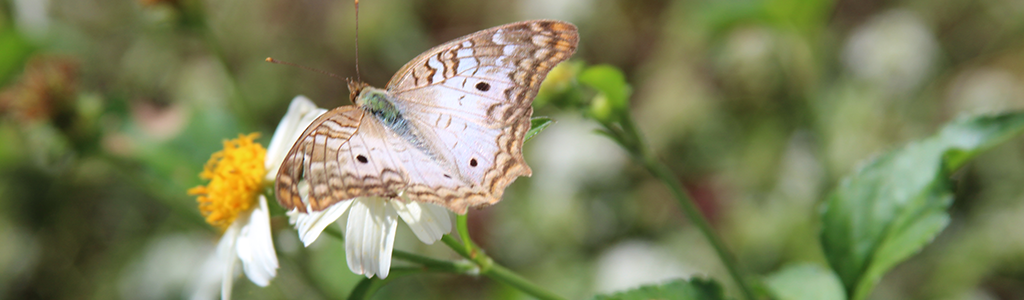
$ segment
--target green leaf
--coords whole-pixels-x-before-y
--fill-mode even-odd
[[[608,65],[596,65],[586,69],[579,75],[578,80],[582,83],[596,89],[600,92],[606,95],[613,101],[625,101],[631,93],[631,88],[626,81],[624,73],[616,67]]]
[[[531,119],[531,127],[528,131],[525,136],[524,142],[532,139],[536,135],[554,123],[554,122],[551,118],[540,116],[542,117],[535,117]]]
[[[790,29],[806,33],[816,30],[820,30],[827,21],[836,4],[834,0],[742,0],[738,1],[709,1],[702,4],[693,11],[692,17],[699,26],[706,27],[708,32],[715,36],[721,36],[728,33],[731,29],[741,26],[749,26],[753,24],[763,25],[778,29]]]
[[[784,26],[804,31],[819,29],[824,26],[833,10],[834,5],[834,1],[830,0],[768,0],[764,2],[764,8],[768,16],[776,26]]]
[[[609,295],[597,295],[592,300],[640,300],[659,299],[698,300],[706,300],[725,299],[724,293],[722,287],[716,282],[710,279],[692,278],[688,280],[679,279],[659,285],[651,285],[643,286],[623,292],[619,292]]]
[[[626,113],[628,106],[628,100],[632,92],[631,88],[627,82],[624,73],[617,68],[609,65],[597,65],[586,69],[579,75],[578,80],[583,84],[596,89],[599,93],[598,97],[604,96],[603,100],[608,102],[601,105],[608,105],[615,113]],[[608,116],[596,116],[599,120],[606,121],[602,117]]]
[[[946,210],[953,201],[948,175],[979,153],[1024,132],[1024,112],[998,115],[960,118],[947,125],[936,135],[879,156],[842,180],[839,185],[827,198],[822,211],[821,242],[828,262],[842,281],[848,295],[857,300],[866,298],[883,275],[896,265],[918,252],[936,236],[950,221]]]
[[[0,29],[0,49],[4,49],[0,53],[0,86],[6,85],[11,80],[12,76],[20,71],[25,61],[33,52],[35,47],[15,30],[5,30]]]
[[[547,74],[546,78],[542,83],[539,91],[533,102],[533,108],[539,109],[549,104],[553,104],[560,109],[574,110],[585,104],[576,80],[580,72],[584,69],[585,65],[584,61],[579,61],[573,60],[560,63]]]
[[[625,143],[624,141],[619,138],[619,136],[614,133],[607,128],[600,128],[598,129],[594,129],[592,132],[597,135],[603,136],[613,141],[617,144],[624,149],[630,149]]]
[[[770,275],[766,278],[765,282],[770,289],[775,295],[777,300],[843,300],[847,299],[841,282],[834,272],[830,270],[814,264],[799,264],[788,266],[782,270]]]

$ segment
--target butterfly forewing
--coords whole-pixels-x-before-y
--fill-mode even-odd
[[[551,68],[574,53],[578,42],[577,28],[570,23],[551,20],[535,20],[508,24],[476,32],[456,39],[428,50],[412,60],[400,69],[387,85],[386,89],[399,93],[430,85],[456,77],[491,77],[501,82],[515,83],[517,86],[536,89]],[[533,97],[510,97],[510,99],[526,99],[531,102]],[[487,89],[494,90],[504,94],[504,89]]]
[[[532,173],[521,154],[524,135],[529,128],[529,119],[532,114],[532,101],[546,75],[555,65],[571,56],[575,51],[578,40],[576,27],[571,24],[557,21],[540,20],[508,24],[474,33],[429,50],[406,64],[389,82],[386,89],[400,100],[411,120],[416,120],[435,133],[453,155],[455,164],[477,189],[479,196],[447,193],[448,199],[434,199],[444,187],[423,186],[411,181],[407,193],[412,197],[423,195],[421,200],[445,203],[465,201],[469,207],[490,204],[499,200],[506,186],[519,176],[528,176]],[[463,206],[448,204],[449,208],[462,208],[455,211],[464,211]]]
[[[439,189],[434,192],[435,197],[412,197],[424,202],[443,203],[438,200],[456,194],[463,197],[449,203],[464,208],[468,206],[467,200],[487,194],[447,169],[434,158],[418,150],[415,145],[395,135],[361,109],[353,106],[344,106],[328,112],[318,118],[309,126],[286,156],[277,177],[276,191],[279,203],[287,209],[297,209],[304,212],[321,210],[337,202],[362,196],[397,198],[403,193],[411,193],[409,183],[416,182],[417,186],[452,187],[448,189]]]
[[[469,207],[484,206],[498,201],[506,187],[519,176],[532,175],[521,154],[524,137],[530,126],[531,105],[541,83],[552,67],[574,54],[578,39],[576,27],[561,21],[539,20],[508,24],[477,32],[428,50],[405,65],[386,86],[386,92],[416,134],[412,137],[395,134],[371,115],[359,115],[357,122],[314,122],[294,146],[278,176],[279,201],[287,208],[304,207],[298,193],[302,179],[310,184],[310,201],[304,201],[315,211],[335,202],[358,196],[395,197],[397,193],[414,201],[437,203],[462,214]],[[355,119],[359,109],[339,110],[329,112]],[[356,151],[363,151],[368,164],[374,167],[362,166]],[[377,145],[376,149],[349,146],[345,143]],[[315,136],[339,131],[335,138]],[[336,163],[322,162],[334,159]]]
[[[323,114],[311,123],[286,156],[277,176],[276,191],[279,203],[289,209],[297,208],[301,211],[313,210],[318,211],[339,201],[361,196],[392,196],[403,190],[407,180],[404,165],[408,159],[400,159],[408,154],[402,140],[388,139],[385,130],[362,110],[354,106],[343,106]]]

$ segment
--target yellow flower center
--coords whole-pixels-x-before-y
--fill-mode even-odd
[[[199,209],[207,222],[223,231],[234,222],[240,212],[247,211],[253,208],[263,185],[263,178],[267,172],[264,164],[266,149],[252,140],[258,137],[258,132],[247,135],[240,134],[238,139],[223,141],[224,149],[213,154],[200,174],[200,178],[210,182],[205,186],[201,185],[188,190],[188,194],[198,196]]]

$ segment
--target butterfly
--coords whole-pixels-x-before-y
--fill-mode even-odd
[[[578,41],[578,30],[572,23],[550,20],[531,20],[503,25],[469,34],[428,50],[403,66],[382,90],[357,81],[349,81],[350,99],[355,104],[332,109],[314,120],[303,132],[287,154],[276,177],[275,193],[280,204],[287,209],[320,211],[335,203],[357,197],[370,196],[438,204],[462,215],[470,207],[482,207],[498,202],[507,186],[520,176],[531,176],[532,172],[521,153],[533,110],[531,104],[548,72],[575,52]]]

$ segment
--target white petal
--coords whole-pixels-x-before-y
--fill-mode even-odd
[[[328,207],[321,211],[313,211],[311,207],[307,207],[307,213],[303,213],[296,210],[288,211],[289,220],[297,230],[300,239],[306,247],[313,243],[327,226],[333,223],[345,213],[345,212],[354,201],[352,200],[344,200]]]
[[[236,254],[236,242],[239,235],[242,223],[237,220],[229,226],[221,238],[217,248],[217,256],[221,263],[225,264],[225,268],[222,269],[223,273],[221,289],[221,299],[230,299],[235,275],[236,264],[238,260]]]
[[[426,203],[412,202],[407,203],[397,200],[389,201],[396,210],[398,214],[409,226],[417,237],[423,242],[427,244],[431,244],[440,239],[445,234],[451,232],[451,221],[449,211],[441,206]]]
[[[309,206],[310,185],[306,179],[300,179],[298,183],[298,191],[300,198],[301,202]],[[307,206],[307,211],[311,211],[310,210]]]
[[[242,227],[237,242],[237,253],[242,262],[244,272],[250,280],[258,286],[265,287],[275,277],[278,266],[278,262],[271,235],[269,212],[266,197],[259,195],[259,206],[252,211],[246,222]]]
[[[360,197],[355,200],[350,208],[345,237],[347,261],[351,271],[357,274],[362,274],[369,278],[375,275],[381,278],[386,278],[389,272],[398,216],[393,207],[386,204],[387,200],[374,197]]]
[[[288,110],[277,127],[266,152],[265,165],[268,171],[265,179],[274,181],[281,163],[289,150],[304,130],[317,117],[328,110],[319,108],[311,101],[307,98],[301,95],[294,98],[289,106]]]

